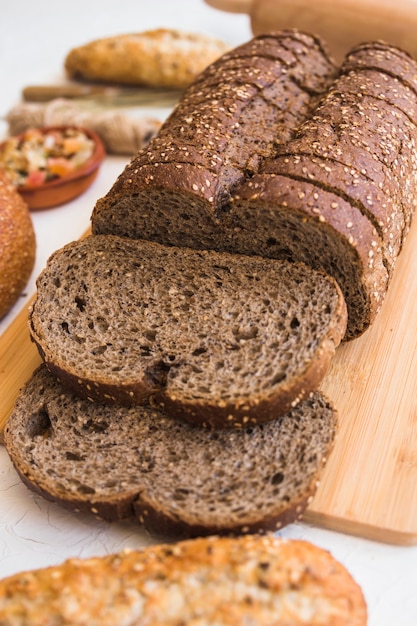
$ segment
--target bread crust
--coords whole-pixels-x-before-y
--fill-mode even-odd
[[[36,253],[36,240],[32,222],[27,205],[7,177],[6,173],[0,169],[0,320],[16,302],[21,294],[32,272],[34,266]]]
[[[201,34],[185,32],[173,29],[160,28],[137,33],[125,34],[95,40],[71,50],[65,60],[65,69],[70,77],[96,81],[133,85],[145,85],[155,87],[184,88],[208,65],[228,50],[230,46],[216,38]]]
[[[251,622],[263,626],[279,625],[293,626],[365,626],[367,622],[367,606],[362,590],[345,567],[328,552],[308,542],[300,540],[285,541],[272,536],[229,539],[215,537],[151,546],[141,551],[126,551],[116,554],[86,559],[72,559],[56,566],[15,575],[0,582],[0,618],[4,626],[58,622],[63,625],[79,626],[86,623],[103,626],[123,623],[132,626],[164,624],[170,626],[181,623],[187,626],[197,622],[203,626],[215,623],[230,626]]]

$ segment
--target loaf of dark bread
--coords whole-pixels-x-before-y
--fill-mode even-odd
[[[64,65],[69,78],[102,83],[172,88],[180,89],[186,86],[208,65],[228,50],[230,46],[216,38],[198,33],[166,28],[158,28],[140,32],[119,34],[94,40],[71,49],[65,58]]]
[[[258,626],[367,626],[367,608],[363,592],[346,568],[327,551],[303,540],[284,540],[270,535],[266,537],[250,537],[228,538],[210,537],[148,547],[141,551],[128,551],[89,559],[72,559],[52,567],[21,573],[0,581],[0,612],[3,626],[22,626],[46,624],[90,625],[163,626],[240,626],[251,624]]]
[[[202,115],[204,86],[221,78],[215,74],[233,58],[235,65],[243,53],[235,50],[206,70],[164,125],[161,134],[148,151],[142,153],[125,170],[108,194],[98,201],[92,215],[93,233],[115,233],[179,246],[184,241],[189,246],[301,261],[315,268],[321,267],[339,282],[348,306],[347,340],[364,333],[379,312],[417,203],[417,62],[404,52],[381,42],[371,42],[352,49],[330,84],[332,65],[327,64],[321,51],[310,47],[310,52],[298,57],[292,73],[286,73],[284,81],[277,81],[274,91],[263,86],[258,96],[290,109],[279,127],[278,140],[268,140],[268,132],[260,121],[264,119],[258,108],[256,120],[240,119],[231,140],[225,113],[242,105],[239,97],[248,89],[250,70],[244,76],[245,91],[232,93],[234,71],[228,75],[228,100],[219,100],[217,92],[211,100],[206,94],[203,103],[217,123],[205,135],[195,120],[209,120]],[[292,33],[256,38],[249,46],[269,45],[275,39],[286,48],[292,37],[306,38],[306,35]],[[293,107],[293,82],[315,95],[305,99],[305,106]],[[320,58],[318,81],[306,86],[305,74],[311,71],[313,49],[316,60]],[[237,167],[233,151],[238,147],[242,158]],[[249,106],[242,110],[242,117],[249,111]],[[318,103],[317,94],[325,89]]]
[[[250,533],[276,529],[299,518],[315,492],[328,456],[332,448],[337,426],[335,410],[319,392],[312,394],[286,415],[263,425],[213,431],[176,420],[155,409],[144,407],[127,407],[102,405],[78,398],[63,387],[42,364],[22,391],[5,428],[5,444],[12,461],[23,480],[31,489],[69,509],[91,513],[107,520],[135,519],[153,534],[188,537],[216,533]]]
[[[37,281],[37,295],[30,312],[30,331],[47,366],[68,386],[85,398],[108,403],[139,404],[153,403],[166,408],[172,416],[215,427],[231,427],[268,421],[284,413],[318,387],[346,328],[346,306],[339,287],[331,277],[302,265],[258,257],[189,249],[107,235],[96,235],[69,244],[52,255]]]
[[[140,237],[172,244],[204,248],[216,248],[219,235],[220,217],[227,208],[232,188],[247,176],[257,171],[261,160],[275,152],[277,145],[286,143],[292,136],[294,130],[308,115],[315,101],[329,83],[336,69],[319,40],[303,33],[286,31],[258,37],[226,54],[206,69],[186,91],[182,99],[149,146],[130,163],[105,197],[97,202],[92,218],[93,234],[115,234],[132,237]]]

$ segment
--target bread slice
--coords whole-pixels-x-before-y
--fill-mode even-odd
[[[205,425],[224,427],[265,422],[286,412],[319,385],[346,328],[346,305],[336,282],[325,274],[300,265],[256,257],[172,247],[108,235],[97,235],[69,244],[53,254],[37,281],[37,296],[30,313],[30,331],[48,368],[81,396],[97,401],[130,405],[152,403],[168,408],[170,415]]]
[[[5,429],[5,444],[12,461],[25,483],[48,499],[73,510],[89,512],[110,521],[135,519],[153,534],[175,536],[258,532],[281,527],[299,518],[314,494],[333,444],[337,428],[337,416],[331,404],[317,391],[284,416],[263,425],[213,431],[173,419],[166,414],[149,407],[127,407],[103,405],[80,399],[61,385],[43,365],[33,375],[22,391]]]
[[[254,176],[245,186],[240,189],[228,217],[233,233],[232,244],[234,249],[243,254],[258,254],[266,257],[287,259],[293,262],[303,262],[314,268],[322,268],[336,279],[341,286],[348,309],[348,324],[345,339],[354,339],[367,329],[379,311],[388,288],[390,276],[382,254],[382,241],[370,221],[351,203],[331,190],[322,188],[314,184],[314,180],[307,181],[294,179],[285,175],[265,173]],[[251,240],[246,234],[252,230]]]
[[[206,35],[173,29],[161,28],[135,33],[121,34],[92,41],[70,50],[65,59],[65,68],[69,76],[86,80],[131,85],[145,85],[154,87],[185,88],[208,65],[228,50],[230,46],[219,39]]]
[[[313,36],[295,31],[285,31],[257,37],[224,55],[204,71],[188,89],[155,138],[126,167],[107,195],[96,203],[92,217],[93,234],[113,234],[159,241],[166,244],[217,249],[221,216],[227,208],[233,186],[247,176],[256,172],[262,160],[275,152],[277,146],[289,140],[297,126],[306,118],[318,96],[324,91],[335,71],[335,66],[323,48],[322,42]]]
[[[346,568],[327,551],[306,541],[266,537],[219,538],[213,537],[183,541],[173,545],[165,544],[98,557],[68,560],[61,564],[47,568],[20,573],[0,581],[0,609],[3,626],[49,623],[78,625],[87,624],[106,626],[121,624],[132,626],[149,625],[182,626],[201,625],[237,626],[242,624],[301,626],[365,626],[367,622],[367,608],[363,592]]]

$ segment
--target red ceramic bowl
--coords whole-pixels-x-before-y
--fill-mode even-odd
[[[19,185],[16,187],[19,193],[24,199],[31,210],[36,210],[50,208],[61,205],[74,199],[84,192],[91,184],[98,174],[100,166],[106,154],[104,147],[98,135],[94,132],[88,129],[75,126],[56,126],[37,129],[43,133],[53,130],[62,131],[73,128],[84,133],[90,139],[94,141],[94,148],[93,153],[90,158],[81,165],[68,174],[40,184],[26,185]],[[25,133],[22,133],[18,138],[22,137]]]

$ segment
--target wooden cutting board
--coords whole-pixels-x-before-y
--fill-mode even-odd
[[[373,326],[362,337],[340,347],[322,387],[338,408],[340,419],[340,432],[316,496],[305,515],[305,520],[320,526],[385,542],[406,545],[417,544],[417,222],[412,228],[400,258],[383,308]],[[27,326],[27,311],[25,308],[0,338],[0,431],[12,408],[20,388],[40,361],[37,351],[30,341]]]

